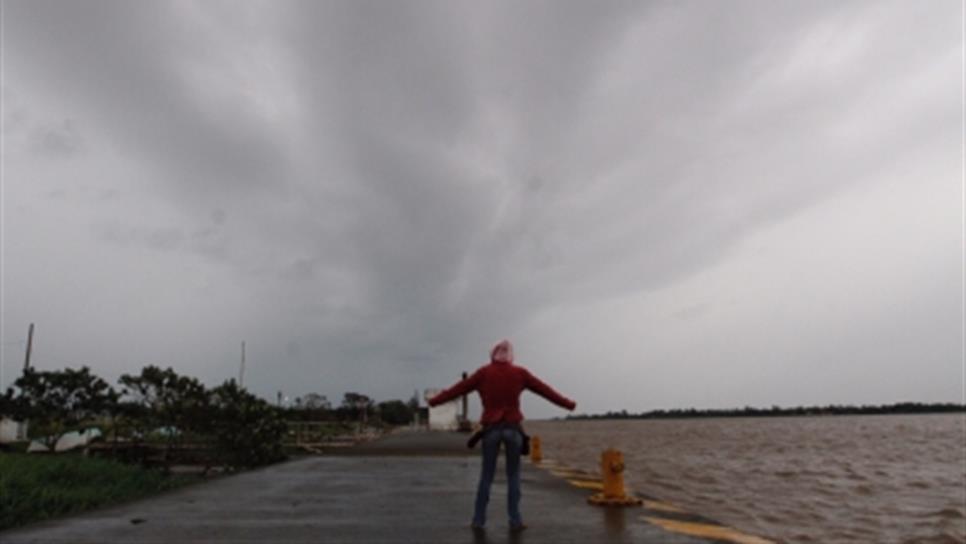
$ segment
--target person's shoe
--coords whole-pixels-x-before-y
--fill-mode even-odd
[[[481,532],[485,530],[485,527],[476,523],[471,523],[470,526],[471,530],[475,532]]]
[[[510,527],[510,531],[513,533],[519,533],[527,529],[527,525],[526,525],[522,523],[518,524],[511,524]]]

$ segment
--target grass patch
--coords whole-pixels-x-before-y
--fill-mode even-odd
[[[358,424],[354,422],[349,423],[336,421],[328,422],[307,421],[309,422],[289,421],[286,424],[288,428],[286,433],[283,439],[286,444],[295,444],[297,437],[301,437],[301,442],[322,442],[333,439],[353,435],[358,429]]]
[[[158,471],[104,459],[90,458],[75,454],[41,455],[14,453],[0,453],[0,530],[146,496],[196,481],[197,477],[181,476],[166,476]]]

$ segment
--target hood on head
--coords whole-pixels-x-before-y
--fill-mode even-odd
[[[512,363],[514,359],[512,344],[507,340],[502,340],[493,347],[491,351],[491,363]]]

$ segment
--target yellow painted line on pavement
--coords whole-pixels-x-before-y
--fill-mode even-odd
[[[737,544],[777,544],[767,539],[743,533],[732,528],[714,523],[707,523],[659,517],[641,516],[642,520],[672,532]],[[574,469],[553,460],[545,459],[540,463],[534,465],[546,470],[555,476],[563,478],[570,484],[579,488],[598,491],[603,491],[603,483],[598,475],[582,470]],[[643,508],[655,512],[665,512],[671,514],[684,514],[691,515],[688,511],[668,503],[657,500],[643,500]],[[633,495],[633,491],[627,490],[628,495]]]
[[[565,468],[568,466],[558,461],[553,459],[543,458],[542,460],[533,464],[540,467],[551,468]]]
[[[573,469],[561,464],[554,462],[550,462],[552,466],[541,466],[555,476],[562,478],[575,487],[599,491],[603,490],[603,483],[594,475],[582,470]],[[546,463],[541,464],[546,465]]]
[[[721,540],[738,544],[776,544],[772,541],[746,534],[725,526],[652,517],[642,516],[645,521],[669,531],[688,535]]]
[[[561,471],[567,471],[574,470],[568,466],[561,463],[553,462],[548,463],[543,461],[534,465],[540,468],[552,471],[556,470]]]
[[[580,472],[572,469],[548,469],[551,473],[559,477],[575,477],[580,475]]]
[[[568,483],[578,488],[594,490],[601,491],[603,490],[603,483],[598,480],[574,479],[567,479]]]
[[[660,501],[644,500],[643,504],[644,508],[650,510],[667,512],[674,513],[687,513],[685,510],[667,503]]]

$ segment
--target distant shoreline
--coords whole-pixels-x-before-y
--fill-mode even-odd
[[[613,420],[636,419],[672,419],[766,417],[790,417],[856,415],[906,415],[956,413],[966,413],[966,404],[948,403],[895,403],[897,404],[870,406],[866,405],[860,406],[838,405],[784,408],[779,407],[763,408],[746,407],[737,409],[708,409],[700,410],[692,408],[686,409],[656,410],[634,414],[624,410],[617,412],[607,412],[603,414],[587,414],[569,415],[564,418],[554,418],[558,420]]]

